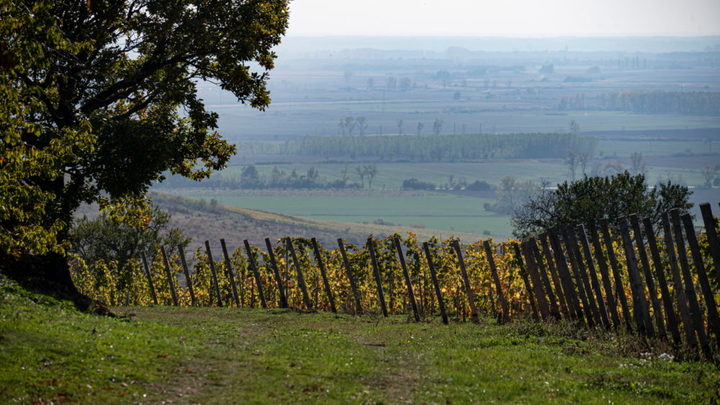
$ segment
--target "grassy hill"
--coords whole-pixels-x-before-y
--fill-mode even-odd
[[[322,313],[301,313],[288,310],[259,310],[220,308],[115,308],[124,318],[109,318],[78,313],[68,305],[26,292],[0,277],[0,387],[0,403],[454,403],[486,402],[507,403],[709,403],[718,397],[720,374],[715,366],[707,363],[678,363],[659,353],[639,353],[626,343],[563,325],[544,325],[522,322],[499,326],[489,319],[483,327],[468,323],[443,326],[439,322],[409,323],[405,317],[395,316],[386,319]]]

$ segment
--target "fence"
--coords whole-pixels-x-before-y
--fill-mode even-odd
[[[501,323],[528,316],[545,321],[565,319],[584,327],[622,331],[667,342],[677,348],[711,358],[720,346],[720,323],[715,292],[720,280],[720,244],[710,204],[700,204],[705,231],[697,235],[690,215],[674,210],[662,215],[658,230],[650,220],[633,215],[611,224],[608,220],[555,230],[523,240],[497,243],[487,240],[462,247],[458,240],[419,242],[412,233],[405,239],[396,234],[383,239],[368,238],[365,246],[354,246],[338,238],[336,249],[328,250],[314,239],[265,239],[264,249],[252,246],[246,239],[244,246],[229,253],[224,240],[219,240],[222,258],[215,256],[209,241],[196,251],[190,266],[182,246],[169,251],[162,247],[151,259],[143,252],[140,265],[131,266],[127,273],[119,276],[109,269],[97,273],[79,265],[75,277],[82,288],[111,304],[161,304],[184,306],[277,307],[352,313],[406,314],[417,322],[438,315],[446,325],[452,320],[481,323],[481,315],[492,315]]]

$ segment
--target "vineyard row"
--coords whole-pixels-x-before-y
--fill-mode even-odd
[[[264,250],[250,245],[246,239],[242,248],[229,251],[223,238],[220,242],[222,261],[214,255],[209,241],[196,251],[191,263],[181,246],[146,253],[120,271],[115,262],[87,265],[77,256],[72,270],[76,282],[84,292],[111,305],[144,305],[270,307],[352,313],[404,314],[416,321],[439,315],[445,325],[452,321],[482,322],[483,316],[493,316],[501,323],[530,316],[539,321],[569,320],[581,327],[602,328],[667,342],[679,352],[712,359],[720,347],[720,319],[715,292],[720,280],[720,247],[717,224],[709,204],[700,205],[705,230],[697,234],[691,216],[674,210],[662,216],[660,225],[634,215],[612,223],[607,220],[555,230],[520,241],[480,241],[464,246],[456,239],[441,241],[434,238],[421,244],[411,232],[404,238],[397,234],[379,240],[370,236],[364,246],[354,246],[339,238],[337,249],[328,250],[315,239],[285,238],[275,242],[265,238]]]

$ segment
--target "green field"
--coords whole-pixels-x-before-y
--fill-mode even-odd
[[[404,316],[393,316],[387,319],[318,313],[301,313],[288,310],[261,310],[221,308],[115,308],[121,319],[81,314],[64,304],[25,292],[0,278],[0,403],[185,403],[189,404],[264,403],[418,403],[437,404],[460,403],[583,403],[684,404],[717,402],[720,376],[716,367],[710,363],[676,362],[662,352],[639,353],[625,336],[613,341],[601,333],[576,330],[568,325],[545,325],[522,321],[500,327],[488,319],[483,327],[464,322],[444,326],[436,320],[410,324]]]
[[[391,191],[344,191],[340,192],[322,191],[252,191],[248,192],[189,189],[174,190],[174,194],[196,199],[217,200],[219,204],[312,218],[349,222],[364,222],[371,223],[378,220],[406,226],[411,229],[420,225],[430,228],[479,234],[488,231],[495,236],[508,237],[511,231],[508,217],[496,215],[483,209],[483,204],[491,201],[487,199],[428,192]]]

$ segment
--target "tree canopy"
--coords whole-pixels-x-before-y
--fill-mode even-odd
[[[558,184],[556,189],[543,188],[536,194],[528,199],[526,203],[514,212],[512,219],[515,236],[524,237],[555,228],[576,224],[585,224],[604,218],[614,220],[637,213],[640,217],[648,217],[657,224],[662,213],[674,208],[686,210],[693,206],[687,201],[691,193],[686,187],[666,182],[652,188],[648,187],[644,174],[633,175],[626,171],[617,175],[608,177],[588,177],[575,181]]]
[[[84,202],[140,199],[153,181],[161,180],[165,171],[199,180],[225,165],[235,149],[216,133],[218,115],[206,109],[196,90],[202,81],[213,82],[255,108],[262,109],[270,103],[266,82],[276,56],[271,49],[281,41],[287,27],[289,0],[54,0],[0,0],[0,255],[11,257],[62,252],[74,209]]]

